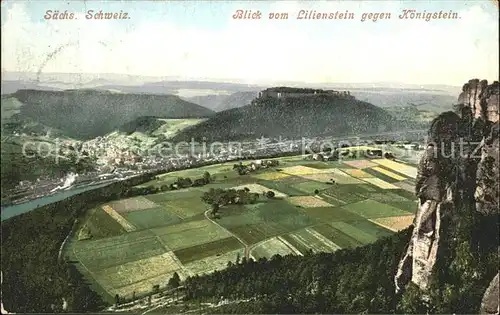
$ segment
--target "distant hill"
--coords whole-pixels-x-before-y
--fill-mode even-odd
[[[151,116],[162,118],[202,118],[211,116],[214,112],[201,106],[185,101],[174,95],[137,94],[115,93],[107,91],[85,90],[48,91],[32,90],[20,90],[7,96],[2,96],[2,103],[17,104],[16,113],[11,117],[18,120],[29,119],[44,125],[64,132],[66,136],[77,139],[88,139],[107,134],[140,117]]]
[[[118,128],[118,131],[123,132],[127,134],[131,134],[135,132],[140,132],[149,135],[162,126],[165,123],[156,117],[148,116],[142,116],[124,124]]]
[[[405,121],[411,123],[417,121],[427,122],[430,123],[434,118],[438,116],[441,111],[433,111],[424,109],[420,107],[412,106],[394,106],[392,107],[385,107],[384,109],[393,116],[400,121]]]
[[[139,94],[166,94],[175,95],[178,91],[174,89],[169,89],[165,87],[161,86],[137,85],[133,85],[129,86],[125,85],[100,85],[102,86],[97,86],[92,89],[103,91],[114,91],[126,93]]]
[[[242,92],[237,92],[227,95],[211,95],[197,96],[186,98],[185,99],[189,101],[213,110],[217,112],[240,107],[250,104],[252,100],[257,97],[259,93],[256,91],[240,91]]]
[[[2,80],[1,85],[1,93],[2,95],[14,93],[19,90],[26,89],[49,90],[60,90],[60,89],[53,87],[46,86],[35,82],[24,81],[10,80]]]
[[[457,102],[456,96],[445,91],[423,90],[407,90],[385,89],[378,90],[351,90],[351,94],[355,96],[357,99],[368,102],[381,107],[393,107],[397,106],[402,107],[407,107],[412,106],[422,110],[426,110],[440,113],[446,111],[452,110],[452,106]]]
[[[369,103],[352,98],[346,98],[334,96],[308,96],[304,97],[290,97],[283,101],[273,97],[257,98],[249,105],[220,112],[205,121],[184,130],[173,138],[174,141],[186,141],[192,138],[197,139],[205,138],[209,141],[214,141],[252,139],[263,137],[283,137],[292,138],[328,135],[336,135],[340,136],[352,134],[387,131],[402,128],[412,128],[411,124],[399,125],[394,117],[382,109]]]
[[[442,90],[417,89],[375,88],[354,88],[348,90],[359,100],[367,102],[380,107],[404,107],[413,106],[419,109],[440,113],[446,111],[451,110],[452,106],[456,101],[456,97],[450,93]],[[221,111],[248,105],[252,100],[258,96],[258,90],[240,91],[230,94],[212,94],[199,96],[185,97],[183,99],[211,109],[215,111]]]

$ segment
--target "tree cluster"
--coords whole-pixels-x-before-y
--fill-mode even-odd
[[[264,169],[272,167],[275,167],[279,165],[279,161],[277,160],[263,160],[259,163],[253,162],[249,164],[245,165],[241,162],[238,163],[233,165],[233,170],[235,170],[239,175],[243,175],[256,171],[260,169]]]
[[[251,193],[249,189],[245,187],[244,189],[229,189],[213,188],[203,194],[202,198],[200,199],[211,207],[211,213],[214,217],[220,208],[220,207],[225,206],[231,204],[248,204],[257,202],[259,198],[259,193]]]

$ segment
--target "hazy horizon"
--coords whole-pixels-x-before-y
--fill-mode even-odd
[[[150,2],[146,1],[108,2],[2,1],[2,72],[46,73],[111,74],[150,77],[174,77],[178,80],[206,80],[258,85],[273,82],[291,82],[315,84],[368,83],[389,83],[419,85],[443,85],[460,86],[471,78],[498,80],[498,10],[490,0],[478,1],[379,1],[315,1],[307,2],[291,1],[229,2],[219,1],[197,2]],[[397,20],[401,10],[409,8],[421,11],[458,12],[459,20]],[[324,12],[347,11],[356,14],[356,20],[295,20],[296,13],[302,9]],[[260,10],[267,16],[267,12],[288,12],[291,18],[285,21],[263,20],[235,20],[231,18],[236,9]],[[128,12],[130,20],[86,20],[84,16],[90,10],[112,12]],[[42,17],[48,9],[73,12],[78,20],[46,20]],[[393,16],[392,20],[369,21],[361,22],[358,17],[364,12],[390,12]]]
[[[108,81],[113,81],[109,76],[140,78],[147,79],[145,82],[176,81],[183,81],[223,83],[238,84],[245,85],[244,79],[232,78],[185,78],[173,76],[150,76],[139,74],[115,73],[99,73],[71,72],[67,73],[59,72],[45,72],[40,75],[42,79],[37,78],[37,72],[26,72],[6,71],[2,70],[3,75],[7,74],[8,78],[2,77],[2,81],[9,81],[20,80],[28,78],[29,82],[47,83],[51,81],[45,81],[42,77],[58,76],[62,75],[67,76],[71,75],[80,76],[80,78],[75,78],[77,83],[84,82],[101,80]],[[384,81],[347,82],[311,82],[303,81],[279,80],[277,81],[264,81],[250,85],[259,86],[269,84],[291,84],[330,85],[373,85],[373,87],[388,87],[389,85],[412,86],[428,87],[437,86],[461,88],[464,84],[454,85],[445,83],[426,84]],[[15,80],[10,76],[14,74],[19,75]],[[81,80],[81,76],[87,76],[87,80]],[[476,78],[481,80],[483,78]],[[493,82],[493,80],[487,82]]]

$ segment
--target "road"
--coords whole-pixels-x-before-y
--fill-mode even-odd
[[[204,214],[207,219],[222,229],[226,231],[232,236],[236,238],[244,247],[245,249],[244,256],[248,261],[249,257],[249,245],[246,244],[240,237],[228,230],[224,227],[211,218],[210,218],[209,214],[211,210],[207,210]]]

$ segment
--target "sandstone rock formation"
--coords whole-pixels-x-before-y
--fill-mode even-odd
[[[413,234],[406,253],[401,261],[395,279],[396,289],[399,293],[406,285],[410,281],[416,284],[423,290],[427,289],[431,271],[436,261],[438,251],[443,220],[449,220],[452,213],[456,189],[455,181],[457,170],[455,157],[451,154],[457,142],[460,123],[460,117],[452,112],[445,112],[434,120],[430,128],[427,146],[419,164],[416,185],[416,194],[419,199],[419,209],[415,217]]]
[[[481,305],[480,314],[499,314],[499,305],[498,301],[499,295],[499,274],[497,274],[488,287],[483,298]]]
[[[490,85],[485,81],[474,79],[464,85],[454,112],[445,112],[434,120],[429,131],[427,147],[418,167],[416,194],[419,199],[419,207],[414,222],[414,230],[406,252],[399,265],[395,278],[396,291],[401,292],[410,281],[424,291],[428,288],[430,277],[440,251],[440,246],[446,246],[442,241],[442,237],[446,232],[446,228],[460,219],[457,210],[459,205],[485,215],[498,213],[499,209],[499,101],[500,89],[497,81]],[[484,298],[485,303],[484,311],[489,313],[492,309],[498,313],[498,275],[496,276],[496,292],[494,279]]]

